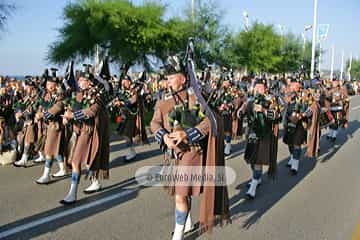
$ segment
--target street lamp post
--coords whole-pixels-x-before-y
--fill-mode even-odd
[[[335,45],[332,45],[332,52],[331,65],[330,80],[334,79],[333,78],[334,64],[334,59],[335,55],[334,57],[335,53]]]
[[[319,40],[319,50],[318,65],[318,71],[320,75],[321,73],[321,66],[322,52],[322,43],[320,39]]]
[[[303,43],[303,51],[305,51],[306,41],[306,37],[305,33],[306,32],[302,33]]]
[[[247,32],[249,29],[249,16],[247,11],[244,11],[243,14],[245,21],[245,28]]]
[[[348,71],[348,81],[351,81],[351,74],[352,60],[352,56],[353,56],[351,52],[350,57],[350,59]]]
[[[194,23],[195,13],[195,0],[192,0],[192,20]]]
[[[304,32],[302,33],[303,43],[303,63],[302,67],[304,67],[305,58],[306,42],[306,32],[311,29],[312,29],[312,25],[306,25],[304,28]]]
[[[312,29],[313,26],[311,25],[306,25],[304,28],[304,32],[302,33],[303,41],[303,49],[305,49],[306,41],[306,33],[307,31]]]
[[[313,28],[312,45],[312,51],[311,68],[311,78],[315,77],[314,76],[315,64],[315,57],[316,43],[316,39],[317,21],[317,14],[318,4],[318,0],[314,0],[314,11]]]

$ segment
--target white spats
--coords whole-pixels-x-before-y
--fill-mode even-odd
[[[92,182],[90,186],[84,190],[84,193],[89,194],[100,191],[101,189],[101,185],[99,181],[95,178],[93,178],[91,182]]]
[[[291,171],[296,174],[298,172],[299,164],[299,160],[295,159],[293,159],[291,166]]]
[[[38,158],[37,158],[33,161],[36,163],[46,162],[44,161],[46,160],[42,152],[39,152],[38,154]]]
[[[173,240],[182,240],[184,239],[184,235],[185,225],[181,225],[177,223],[176,223],[173,236],[172,239]]]
[[[66,170],[64,162],[58,162],[59,167],[59,171],[56,173],[52,175],[52,176],[56,178],[57,177],[62,177],[66,176],[67,172],[66,174]]]
[[[136,153],[134,147],[130,146],[132,147],[129,147],[128,151],[129,151],[127,155],[126,154],[125,159],[126,161],[130,161],[132,160],[136,157]]]
[[[189,211],[186,221],[184,231],[184,233],[190,232],[192,231],[194,227],[191,219],[191,215]]]
[[[76,202],[77,198],[77,193],[78,183],[72,182],[70,188],[69,192],[65,198],[61,201],[59,202],[62,204],[66,205],[71,204]]]
[[[25,167],[28,160],[28,156],[29,158],[28,154],[26,154],[24,153],[19,161],[14,162],[14,166],[19,167]]]
[[[337,138],[338,130],[333,130],[332,133],[332,138],[336,139]]]
[[[252,179],[251,184],[250,182],[250,186],[246,194],[247,194],[247,196],[251,198],[255,198],[256,194],[256,190],[259,183],[259,181],[255,179]]]
[[[260,186],[262,182],[262,178],[260,178],[256,181],[258,181],[258,184],[256,185]],[[253,181],[249,181],[247,185],[249,188],[251,186],[251,182]]]
[[[293,155],[291,154],[290,153],[290,158],[287,164],[288,167],[291,167],[293,159]]]
[[[47,184],[49,183],[51,179],[50,178],[50,168],[48,167],[44,167],[44,171],[42,176],[37,180],[36,181],[37,184]]]
[[[227,156],[229,156],[231,153],[231,143],[229,143],[225,142],[224,154]]]

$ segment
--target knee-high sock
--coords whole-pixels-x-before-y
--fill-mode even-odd
[[[294,159],[299,160],[301,159],[302,151],[300,146],[296,146],[295,148],[294,146],[294,155],[293,153]]]
[[[45,168],[51,168],[53,163],[53,159],[52,158],[48,158],[47,156],[45,163]]]
[[[56,158],[57,162],[60,163],[60,162],[64,162],[62,155],[58,155]]]
[[[288,147],[290,155],[293,155],[294,153],[294,145],[290,144],[289,143]]]
[[[225,141],[226,143],[230,143],[231,141],[231,135],[225,135]]]
[[[253,179],[259,180],[261,178],[262,174],[262,170],[258,170],[254,169],[253,172]]]
[[[188,212],[183,212],[177,209],[176,208],[175,215],[175,222],[176,222],[173,236],[172,240],[182,240],[184,236],[185,223],[187,218]]]

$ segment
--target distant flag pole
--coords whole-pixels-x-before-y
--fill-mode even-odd
[[[344,49],[342,52],[341,67],[341,68],[340,71],[341,69],[340,76],[340,80],[343,80],[344,64]]]
[[[315,64],[315,59],[316,41],[316,37],[317,23],[317,19],[318,3],[317,5],[318,0],[314,0],[314,10],[313,27],[312,45],[312,51],[311,68],[311,78],[315,77],[314,76]]]
[[[321,75],[321,70],[322,52],[322,41],[325,41],[327,38],[329,30],[330,25],[328,24],[319,24],[318,27],[318,34],[319,48],[319,57],[318,70]]]

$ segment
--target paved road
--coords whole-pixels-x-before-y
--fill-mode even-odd
[[[317,162],[305,158],[301,163],[299,174],[292,177],[286,165],[288,153],[285,145],[280,143],[278,156],[279,174],[275,181],[266,179],[259,189],[256,200],[246,200],[245,195],[247,182],[252,174],[244,162],[242,153],[244,142],[234,142],[235,156],[227,160],[228,166],[234,168],[237,174],[236,182],[229,187],[233,223],[224,227],[216,227],[212,236],[204,235],[198,236],[197,232],[187,235],[187,239],[246,239],[287,240],[349,240],[360,220],[360,157],[360,134],[358,130],[360,125],[360,97],[354,97],[351,103],[351,121],[348,129],[341,132],[335,145],[328,143],[326,139],[321,140],[321,157]],[[42,173],[42,166],[36,165],[23,169],[17,169],[10,166],[0,167],[0,238],[13,239],[137,239],[169,239],[174,223],[174,206],[173,199],[169,197],[158,187],[140,187],[134,179],[134,173],[139,167],[161,163],[161,155],[156,144],[136,147],[140,157],[137,161],[126,164],[121,160],[124,153],[124,143],[115,140],[111,144],[111,179],[103,183],[105,188],[102,192],[89,196],[79,192],[79,203],[70,207],[63,207],[58,203],[67,193],[70,179],[62,179],[46,186],[38,186],[33,182]],[[199,201],[195,198],[192,216],[196,221],[199,211]],[[89,183],[82,179],[79,190],[84,190]]]

